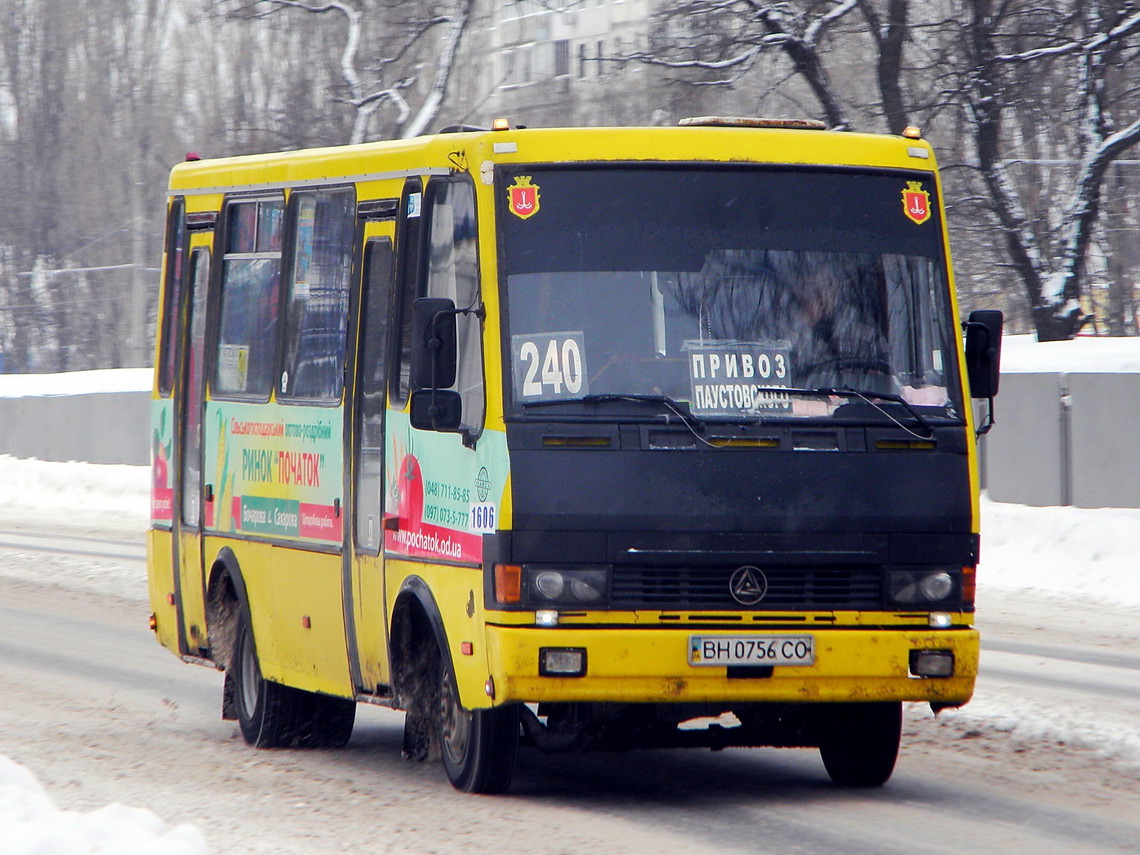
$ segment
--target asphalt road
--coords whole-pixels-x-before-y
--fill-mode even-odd
[[[451,791],[439,765],[409,763],[400,758],[402,715],[362,706],[350,746],[338,751],[258,751],[245,746],[233,723],[220,721],[220,673],[182,663],[158,646],[147,630],[141,582],[131,598],[103,594],[82,569],[109,563],[141,579],[141,536],[53,533],[3,526],[0,543],[0,752],[32,769],[62,808],[90,811],[113,801],[150,809],[169,823],[192,822],[201,829],[214,853],[566,853],[1013,852],[1140,852],[1140,766],[1127,750],[1140,745],[1140,669],[1135,613],[987,594],[982,675],[973,704],[937,718],[919,704],[907,707],[903,750],[895,775],[883,789],[847,792],[831,785],[815,751],[771,749],[545,756],[524,750],[511,794],[503,797],[473,797]],[[37,576],[28,566],[60,570]]]

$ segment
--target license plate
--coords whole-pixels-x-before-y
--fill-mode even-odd
[[[689,653],[689,664],[696,666],[802,666],[815,664],[814,637],[810,635],[778,636],[751,635],[745,636],[695,636],[690,636]]]

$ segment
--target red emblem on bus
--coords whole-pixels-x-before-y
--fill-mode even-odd
[[[929,193],[923,190],[921,182],[910,181],[902,192],[902,202],[905,215],[917,224],[921,224],[928,220],[931,215]]]
[[[538,212],[540,206],[539,187],[533,184],[530,176],[517,176],[514,184],[507,188],[509,211],[520,218],[526,219]]]

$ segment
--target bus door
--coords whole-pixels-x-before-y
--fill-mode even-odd
[[[196,232],[191,234],[183,341],[186,347],[181,363],[174,423],[179,426],[176,435],[178,444],[175,510],[172,520],[176,569],[176,592],[179,614],[181,650],[186,654],[198,656],[207,646],[205,623],[205,599],[202,551],[202,445],[204,402],[204,368],[207,302],[212,232]]]
[[[345,588],[351,599],[345,604],[354,683],[366,693],[384,695],[387,678],[386,613],[383,575],[384,437],[389,341],[388,329],[391,285],[393,270],[393,223],[365,221],[363,228],[362,284],[358,304],[359,331],[351,400],[354,411],[351,420],[352,511],[345,535]]]

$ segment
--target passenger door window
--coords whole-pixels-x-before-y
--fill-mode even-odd
[[[200,247],[193,250],[190,259],[190,288],[187,325],[189,332],[187,356],[181,462],[181,504],[182,524],[196,528],[200,525],[201,515],[203,395],[204,391],[202,365],[205,353],[207,289],[209,274],[209,250]]]
[[[355,532],[358,549],[377,553],[382,541],[381,513],[384,488],[384,445],[383,440],[387,362],[389,297],[393,263],[393,250],[390,238],[384,237],[370,240],[365,247],[363,297],[361,311],[359,386],[358,444],[355,492]]]
[[[339,401],[342,394],[349,298],[355,231],[355,197],[351,187],[310,192],[297,192],[292,196],[293,228],[292,274],[288,279],[284,365],[278,389],[281,397],[330,402]]]
[[[212,388],[216,394],[244,396],[268,399],[274,376],[279,309],[279,287],[284,204],[281,198],[233,201],[226,207],[225,234],[220,318]]]

